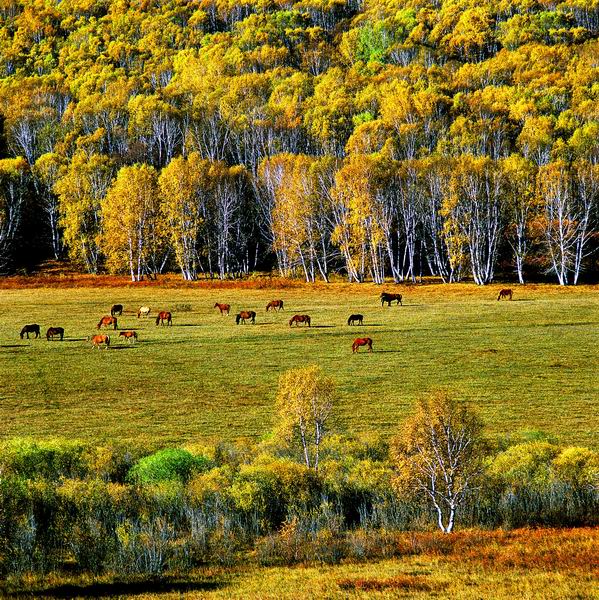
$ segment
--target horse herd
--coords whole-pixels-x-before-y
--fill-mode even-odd
[[[122,304],[115,304],[111,307],[110,315],[106,315],[101,318],[96,327],[99,331],[102,327],[106,329],[111,327],[115,332],[118,328],[118,317],[123,315],[124,308]],[[87,338],[92,344],[92,348],[108,348],[111,342],[110,335],[103,333],[98,333]],[[256,312],[251,310],[242,310],[235,317],[236,325],[256,322]],[[384,292],[380,294],[381,306],[386,304],[390,307],[392,302],[403,306],[401,294]],[[369,352],[373,351],[373,342],[371,338],[356,338],[352,345],[352,353],[357,352],[360,347],[367,347]],[[23,327],[20,333],[20,338],[28,337],[30,333],[36,338],[40,337],[40,326],[36,324],[28,324]],[[311,316],[304,314],[295,314],[289,321],[289,326],[304,324],[311,328]],[[48,341],[53,340],[58,337],[62,342],[64,338],[64,327],[49,327],[45,334]],[[156,325],[163,325],[172,326],[172,313],[168,311],[159,311],[155,320]],[[121,330],[118,336],[125,341],[134,343],[139,339],[135,330]],[[284,301],[279,299],[270,301],[266,307],[266,312],[284,310]],[[347,326],[358,325],[363,326],[364,316],[360,314],[352,314],[348,317]],[[213,308],[218,308],[222,316],[229,316],[232,305],[216,302]],[[509,289],[502,289],[499,293],[497,300],[506,299],[513,300],[513,291]],[[136,314],[138,318],[142,317],[147,318],[150,314],[151,310],[149,306],[141,306]]]

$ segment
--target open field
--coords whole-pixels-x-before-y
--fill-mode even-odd
[[[200,284],[173,289],[163,286],[0,289],[0,366],[3,378],[0,390],[1,436],[32,435],[38,437],[63,436],[98,441],[105,439],[144,440],[162,444],[261,435],[271,431],[277,378],[285,368],[317,362],[338,381],[337,429],[391,434],[419,396],[440,387],[476,402],[491,432],[508,433],[524,429],[542,429],[566,443],[598,447],[597,408],[599,400],[599,287],[562,288],[542,285],[514,286],[514,302],[496,302],[499,285],[480,288],[473,285],[386,286],[388,290],[404,292],[404,306],[380,307],[380,287],[337,284],[270,289],[211,289]],[[118,323],[124,328],[137,328],[140,342],[130,347],[113,336],[113,346],[107,351],[93,350],[85,340],[113,303],[124,303],[125,313]],[[64,326],[65,342],[18,339],[22,324],[40,323],[43,335],[48,326]],[[173,311],[173,328],[155,327],[153,319],[137,319],[135,312],[141,304]],[[372,336],[375,353],[350,354],[354,337]],[[235,326],[234,313],[241,309],[257,310],[257,325]],[[312,315],[313,328],[289,328],[288,320],[295,313]],[[287,310],[277,314],[264,312],[267,301],[283,297]],[[215,301],[232,303],[232,316],[222,318],[213,307]],[[356,312],[365,314],[364,327],[347,327],[347,316]]]
[[[599,597],[599,566],[596,549],[599,538],[599,529],[583,528],[574,530],[551,529],[484,532],[473,530],[446,536],[440,533],[432,534],[398,533],[396,542],[406,553],[398,558],[366,563],[348,563],[336,566],[315,566],[262,568],[251,566],[228,569],[213,567],[199,570],[183,579],[175,577],[159,582],[134,581],[122,585],[107,574],[93,582],[82,577],[52,574],[41,581],[34,578],[18,587],[49,598],[65,598],[91,596],[116,597],[134,597],[141,600],[191,598],[288,599],[305,598],[430,598],[466,600],[484,599],[497,600],[520,598],[555,600],[591,600]]]

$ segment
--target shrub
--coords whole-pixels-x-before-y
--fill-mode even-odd
[[[146,484],[177,480],[186,483],[194,472],[207,470],[210,466],[209,460],[202,456],[195,456],[188,451],[181,449],[164,449],[141,459],[130,469],[128,477],[130,481],[142,484]]]
[[[62,477],[73,478],[83,477],[86,473],[87,467],[84,457],[86,446],[80,442],[60,440],[36,441],[24,438],[18,438],[5,443],[0,451],[0,466],[7,471],[23,478],[30,479],[42,478],[56,481]]]

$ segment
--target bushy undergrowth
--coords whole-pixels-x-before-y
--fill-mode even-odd
[[[304,467],[289,448],[270,440],[255,446],[220,444],[213,448],[167,449],[151,453],[118,446],[90,447],[78,442],[14,440],[0,447],[0,568],[3,576],[46,572],[74,564],[78,571],[94,574],[109,571],[126,576],[134,574],[157,576],[168,570],[182,571],[204,563],[231,565],[250,558],[267,565],[315,562],[333,564],[345,559],[385,558],[421,551],[396,533],[401,530],[424,531],[434,529],[434,518],[425,498],[398,495],[392,485],[394,472],[385,442],[330,436],[324,448],[319,472]],[[460,527],[578,526],[599,524],[599,454],[584,448],[564,448],[542,439],[501,446],[487,461],[484,485],[474,490],[459,515]]]

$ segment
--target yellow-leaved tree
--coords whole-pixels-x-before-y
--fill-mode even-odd
[[[279,424],[279,431],[290,441],[299,441],[304,462],[307,467],[318,471],[320,446],[325,435],[326,431],[325,425],[332,412],[335,389],[334,382],[324,374],[321,368],[316,365],[305,367],[288,370],[281,375],[276,400],[277,411],[280,419]]]
[[[127,269],[131,276],[132,281],[140,281],[145,274],[152,278],[160,271],[166,256],[166,240],[160,204],[160,196],[158,188],[158,177],[154,168],[145,164],[137,164],[132,166],[122,167],[101,204],[102,216],[102,233],[100,237],[101,248],[106,257],[107,267],[115,273]]]

